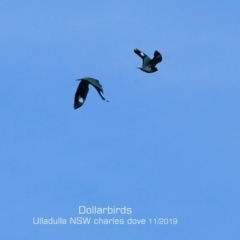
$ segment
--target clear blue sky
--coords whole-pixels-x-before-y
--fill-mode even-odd
[[[1,128],[0,190],[1,194],[0,238],[6,240],[20,239],[29,240],[74,240],[78,239],[91,240],[180,240],[236,240],[240,239],[239,227],[240,177],[239,171],[240,141],[240,112],[239,107],[240,93],[240,27],[239,2],[235,0],[213,1],[142,0],[102,1],[73,0],[69,1],[56,0],[50,1],[9,1],[1,0],[0,5],[0,68],[1,86],[0,90]],[[132,209],[132,215],[90,215],[92,220],[99,217],[106,219],[123,218],[126,222],[129,217],[148,221],[145,225],[71,225],[33,225],[33,217],[54,218],[82,217],[78,212],[79,205],[103,207],[128,207]],[[73,99],[78,83],[75,79],[89,76],[99,79],[109,103],[103,101],[91,86],[85,104],[78,110],[73,110]],[[151,56],[156,49],[163,54],[163,62],[158,65],[159,72],[147,74],[137,69],[141,64],[141,60],[133,51],[136,47]],[[178,225],[149,225],[149,218],[178,218]]]

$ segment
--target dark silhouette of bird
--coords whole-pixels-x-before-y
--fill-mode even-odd
[[[145,54],[139,50],[137,49],[134,50],[134,51],[138,56],[142,58],[143,61],[141,69],[140,67],[139,69],[147,73],[152,73],[158,71],[158,70],[155,66],[162,61],[162,55],[157,51],[154,52],[154,56],[153,59],[150,58]]]
[[[86,78],[78,79],[77,80],[77,81],[81,81],[76,91],[74,99],[74,109],[80,108],[84,103],[86,99],[89,89],[89,84],[91,84],[97,91],[102,99],[108,102],[110,102],[104,98],[102,85],[100,83],[97,79],[92,78],[88,77],[84,77]]]

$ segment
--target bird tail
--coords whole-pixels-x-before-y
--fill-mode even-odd
[[[106,100],[102,89],[97,88],[97,90],[100,96],[104,101],[108,102],[110,101]]]

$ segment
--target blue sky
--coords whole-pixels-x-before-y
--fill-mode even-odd
[[[1,208],[1,239],[23,239],[27,240],[54,239],[84,240],[139,239],[158,239],[175,240],[179,239],[210,240],[239,239],[239,223],[240,180],[239,173],[240,137],[239,84],[240,67],[240,30],[239,3],[235,1],[147,1],[143,0],[133,1],[4,1],[0,1],[0,62],[1,92],[0,96],[1,118],[0,204]],[[77,213],[80,205],[91,207],[128,207],[132,209],[132,215],[90,215],[92,220],[99,217],[106,219],[115,218],[126,220],[124,225],[33,225],[33,217],[56,218],[83,217]],[[78,110],[73,110],[73,99],[78,83],[74,80],[87,76],[99,79],[109,103],[103,101],[91,86],[85,104]],[[133,51],[136,47],[151,57],[156,49],[162,53],[164,59],[158,66],[159,72],[147,74],[135,68],[141,66],[141,60]],[[149,218],[178,218],[178,225],[149,225]],[[125,224],[129,217],[146,220],[148,224],[135,226]]]

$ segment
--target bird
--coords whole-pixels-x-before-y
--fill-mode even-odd
[[[102,99],[108,102],[110,102],[104,98],[102,85],[100,84],[99,80],[98,80],[94,78],[89,77],[85,77],[81,79],[77,79],[77,81],[81,81],[79,84],[75,94],[74,101],[74,109],[80,108],[84,103],[86,99],[89,89],[89,84],[91,84],[97,91]]]
[[[148,56],[142,52],[138,49],[134,49],[134,53],[135,53],[140,57],[141,57],[143,61],[141,69],[140,67],[139,69],[147,73],[152,73],[158,71],[158,70],[155,66],[162,61],[162,56],[157,50],[154,52],[154,56],[153,59],[149,58],[149,56]]]

